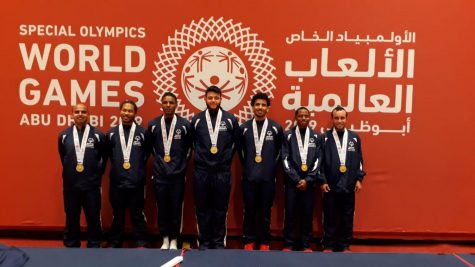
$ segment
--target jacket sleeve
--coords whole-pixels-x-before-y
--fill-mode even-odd
[[[287,136],[289,137],[285,136],[284,137],[282,148],[282,160],[285,174],[294,182],[297,183],[301,180],[299,175],[298,174],[293,168],[290,161],[291,155],[290,156],[290,151],[291,133]]]
[[[58,137],[58,149],[59,155],[61,162],[61,163],[64,167],[64,159],[66,151],[65,150],[63,142],[63,137],[61,133]]]
[[[156,120],[154,120],[148,124],[147,130],[149,137],[150,153],[154,155],[152,156],[156,156],[157,151],[155,151],[155,147],[157,135],[156,132],[158,131],[155,129],[157,126],[154,122]],[[155,124],[155,128],[154,127]]]
[[[185,125],[186,130],[185,143],[185,148],[187,152],[187,160],[189,160],[190,159],[192,154],[193,138],[193,132],[191,124],[187,121],[187,122]]]
[[[316,159],[313,167],[309,172],[307,175],[307,177],[305,179],[307,183],[314,185],[316,182],[318,178],[320,159],[319,157],[321,148],[320,137],[321,136],[317,136],[315,143],[316,146],[314,158]]]
[[[189,126],[191,142],[191,147],[190,145],[191,150],[192,150],[196,149],[195,145],[196,139],[196,129],[195,127],[197,119],[196,117],[193,117],[190,123],[190,128]]]
[[[364,165],[363,160],[362,149],[361,140],[358,135],[357,138],[358,141],[357,144],[358,154],[359,164],[357,173],[357,177],[358,181],[362,182],[366,173],[364,170]]]
[[[241,133],[238,121],[237,120],[234,116],[232,120],[233,132],[233,140],[234,144],[233,149],[233,155],[235,151],[236,151],[239,140],[240,134]]]
[[[105,148],[107,153],[108,159],[112,159],[113,155],[112,156],[113,150],[113,146],[112,135],[113,135],[111,131],[108,131],[105,137]]]
[[[278,129],[277,134],[276,142],[277,150],[276,148],[277,154],[276,162],[282,160],[282,148],[284,136],[283,130],[281,126],[279,124],[277,128]]]
[[[239,159],[242,165],[244,165],[244,152],[246,144],[245,143],[244,128],[241,124],[241,127],[239,127],[239,132],[236,144],[236,147]]]
[[[144,149],[144,161],[146,162],[152,153],[153,151],[153,147],[152,138],[153,136],[149,130],[147,129],[148,130],[144,130],[145,141],[144,144],[145,148]]]
[[[320,184],[326,184],[328,183],[325,175],[325,156],[324,158],[325,152],[325,134],[324,134],[320,136],[319,142],[320,144],[318,165],[320,165],[317,168],[318,171],[317,176],[317,182]]]
[[[103,133],[99,133],[100,139],[98,145],[99,152],[101,159],[100,164],[101,174],[102,176],[105,172],[107,164],[109,154],[108,141],[107,142],[106,137]]]

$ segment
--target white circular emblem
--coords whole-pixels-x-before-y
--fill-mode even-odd
[[[193,106],[200,110],[204,110],[206,106],[204,99],[204,93],[208,87],[214,85],[220,88],[222,92],[222,99],[221,106],[226,110],[230,110],[237,106],[241,101],[246,91],[248,80],[247,73],[244,62],[239,57],[239,56],[227,48],[215,46],[209,46],[201,49],[192,54],[187,60],[182,70],[181,80],[181,84],[185,95]]]
[[[276,77],[272,72],[276,69],[271,64],[272,58],[268,55],[269,49],[263,47],[264,42],[258,39],[257,33],[251,33],[249,28],[243,28],[241,23],[235,23],[231,20],[226,21],[222,18],[215,19],[212,17],[206,20],[202,18],[197,22],[193,21],[188,25],[184,25],[180,30],[176,30],[174,36],[169,36],[167,44],[162,45],[162,51],[158,53],[158,59],[155,63],[156,69],[153,73],[155,77],[154,84],[157,88],[153,91],[157,96],[156,102],[160,102],[161,96],[166,92],[173,92],[178,98],[176,113],[186,119],[191,120],[195,111],[201,111],[205,109],[204,91],[211,85],[218,86],[222,91],[222,100],[221,105],[223,109],[234,113],[241,123],[253,117],[250,101],[253,95],[259,92],[266,93],[269,97],[273,98],[272,92],[275,88],[274,81]]]

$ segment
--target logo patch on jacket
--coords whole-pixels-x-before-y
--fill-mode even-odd
[[[175,134],[173,138],[174,139],[181,139],[182,137],[181,133],[181,129],[177,129],[175,132]]]
[[[86,145],[86,148],[94,148],[94,138],[88,138]]]
[[[353,152],[356,150],[355,147],[355,145],[353,141],[349,141],[348,145],[348,149],[346,150]]]
[[[219,131],[227,131],[226,121],[225,123],[225,121],[221,121],[219,129]]]
[[[307,146],[312,147],[316,147],[315,139],[312,137],[310,138],[309,139],[309,145]]]
[[[273,141],[274,139],[272,133],[272,131],[268,130],[266,134],[267,134],[265,138],[266,141]]]
[[[141,146],[141,140],[140,136],[135,136],[133,144],[133,146]]]

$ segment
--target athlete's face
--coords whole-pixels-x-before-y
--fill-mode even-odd
[[[177,103],[174,97],[171,96],[167,96],[162,99],[162,104],[161,102],[163,112],[165,117],[170,117],[174,115],[177,105]]]
[[[302,129],[307,127],[309,123],[310,119],[310,115],[308,110],[302,109],[300,109],[296,115],[295,120],[296,118],[297,124],[297,126]]]
[[[208,108],[208,109],[213,110],[217,110],[215,109],[219,108],[221,101],[221,95],[217,93],[213,92],[208,92],[205,96],[205,101]]]
[[[333,127],[338,131],[343,131],[346,126],[347,116],[346,111],[343,110],[337,111],[336,110],[332,112],[332,117]]]
[[[252,106],[253,110],[254,116],[257,120],[264,119],[267,113],[268,113],[269,107],[267,104],[267,101],[263,99],[257,99],[254,103],[253,108]]]
[[[87,124],[89,116],[88,109],[84,104],[77,104],[77,105],[73,107],[73,116],[74,124],[79,127],[81,127]]]
[[[133,105],[129,103],[125,103],[124,105],[123,103],[121,110],[120,109],[120,114],[122,122],[122,124],[127,125],[131,125],[134,121],[136,113]]]

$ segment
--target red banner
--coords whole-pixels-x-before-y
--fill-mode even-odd
[[[57,134],[71,123],[71,106],[82,101],[90,107],[92,123],[104,132],[119,123],[119,103],[126,99],[135,100],[139,106],[138,121],[144,124],[161,113],[158,101],[164,92],[171,91],[179,96],[178,114],[189,119],[204,108],[203,91],[208,85],[217,85],[223,89],[223,108],[232,112],[243,122],[251,118],[250,99],[257,92],[265,92],[272,96],[271,117],[287,129],[294,125],[293,114],[296,107],[305,106],[311,110],[311,126],[321,132],[330,126],[330,110],[338,104],[349,110],[349,127],[358,133],[362,139],[367,175],[362,192],[358,194],[355,227],[356,236],[406,237],[432,236],[436,238],[473,238],[475,233],[472,190],[475,182],[471,174],[474,126],[470,121],[475,69],[474,35],[466,28],[475,24],[475,4],[471,1],[432,1],[429,6],[424,2],[404,1],[377,3],[314,1],[242,1],[231,4],[212,1],[151,1],[144,3],[89,1],[74,3],[53,0],[47,3],[28,1],[2,3],[1,33],[1,67],[4,124],[0,136],[2,146],[0,159],[1,181],[0,228],[61,228],[64,223],[61,181],[61,168],[56,145]],[[236,160],[228,224],[231,234],[239,234],[242,222],[242,204],[240,188],[240,167]],[[185,233],[195,233],[194,212],[191,183],[188,179],[185,203]],[[283,220],[283,188],[279,187],[273,211],[273,231],[280,232]],[[151,229],[155,228],[156,214],[153,195],[147,194],[147,213]],[[103,220],[106,227],[111,222],[111,212],[106,190],[103,190]],[[316,230],[321,219],[317,208],[315,219]],[[108,189],[108,175],[103,177],[103,188]],[[282,173],[277,175],[281,187]],[[189,177],[193,174],[190,162]]]

